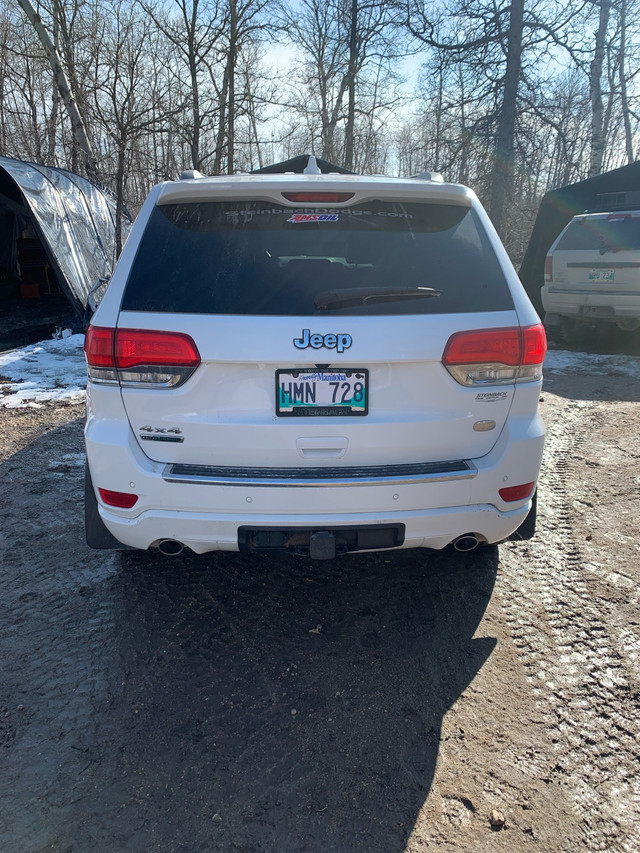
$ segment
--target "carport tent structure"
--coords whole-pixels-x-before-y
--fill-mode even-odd
[[[0,283],[6,297],[15,287],[25,296],[63,293],[78,317],[82,317],[86,308],[89,293],[98,281],[109,277],[115,262],[115,199],[110,192],[67,170],[44,166],[0,156]],[[129,219],[125,221],[126,231],[130,225]]]
[[[541,289],[544,283],[544,269],[545,259],[549,249],[566,224],[576,215],[589,210],[604,209],[599,196],[607,194],[607,202],[615,209],[628,204],[630,208],[639,206],[637,201],[633,203],[625,201],[631,193],[638,193],[640,189],[640,160],[628,165],[549,192],[542,199],[528,246],[519,271],[521,280],[529,296],[537,310],[542,316],[544,312],[541,301]]]

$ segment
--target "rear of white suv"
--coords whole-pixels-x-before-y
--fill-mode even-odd
[[[572,324],[614,324],[623,331],[634,331],[640,327],[640,210],[619,210],[619,211],[583,214],[574,217],[551,246],[545,262],[545,283],[542,289],[542,302],[546,312],[545,323],[549,326],[564,326],[568,331]]]
[[[371,178],[347,174],[273,174],[188,179],[156,186],[144,206],[85,339],[89,373],[87,425],[87,540],[93,547],[126,546],[175,553],[185,546],[198,553],[218,550],[287,551],[322,559],[350,551],[456,545],[460,550],[532,533],[534,495],[545,434],[537,409],[545,347],[544,330],[482,208],[470,189],[436,180]]]

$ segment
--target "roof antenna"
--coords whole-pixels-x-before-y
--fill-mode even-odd
[[[307,165],[303,171],[303,174],[321,174],[321,170],[318,165],[316,159],[314,155],[309,155],[309,160]]]

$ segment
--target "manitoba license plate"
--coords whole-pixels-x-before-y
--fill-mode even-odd
[[[615,269],[591,269],[589,272],[589,281],[615,281]]]
[[[368,411],[368,370],[359,368],[345,368],[347,369],[309,370],[276,370],[276,415],[281,416],[343,416],[366,415]]]

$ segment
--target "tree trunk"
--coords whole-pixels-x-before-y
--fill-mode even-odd
[[[76,101],[58,53],[38,14],[29,0],[17,0],[34,28],[38,36],[48,58],[55,77],[56,85],[70,118],[74,138],[78,146],[84,152],[86,173],[90,179],[97,180],[97,171],[95,158],[82,117],[78,109]]]
[[[125,163],[126,151],[127,143],[125,139],[121,139],[118,148],[117,163],[116,186],[116,209],[115,232],[116,245],[115,248],[115,259],[117,260],[122,250],[122,216],[124,204],[124,185]]]
[[[347,74],[348,105],[347,110],[347,118],[345,130],[345,149],[344,164],[347,169],[353,170],[354,154],[355,112],[355,96],[356,66],[358,55],[357,35],[358,21],[358,0],[351,0],[351,6],[349,36],[349,62]]]
[[[524,13],[524,0],[512,0],[509,23],[505,77],[492,172],[492,184],[490,202],[490,213],[494,226],[502,238],[507,219],[506,203],[513,186],[515,153],[514,148],[518,90],[520,80]]]
[[[604,61],[606,33],[608,28],[611,0],[599,0],[599,24],[595,38],[595,44],[594,57],[590,67],[589,81],[591,106],[591,132],[589,177],[601,174],[604,151],[604,131],[602,90],[601,81]]]
[[[621,107],[625,136],[625,148],[628,165],[634,162],[633,145],[633,136],[631,126],[630,112],[627,89],[626,66],[625,67],[626,51],[626,18],[627,0],[620,0],[620,35],[619,58],[619,76]]]
[[[235,76],[237,60],[237,0],[229,0],[230,16],[229,50],[228,65],[229,70],[228,79],[228,105],[227,128],[227,138],[228,142],[227,151],[227,173],[231,175],[234,171],[235,165],[235,84]]]

